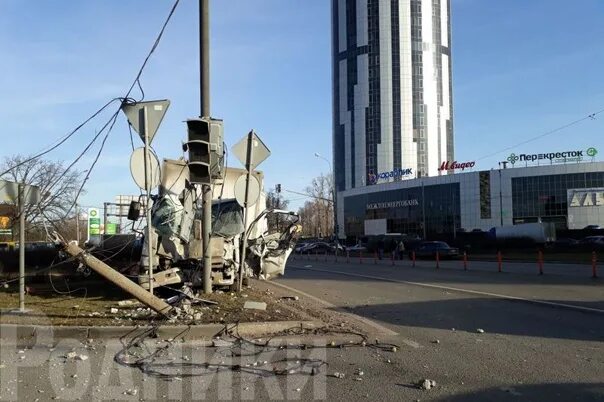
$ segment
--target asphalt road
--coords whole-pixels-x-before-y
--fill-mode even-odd
[[[27,347],[7,341],[4,333],[0,347],[0,400],[232,400],[305,400],[354,401],[358,400],[447,401],[604,401],[604,315],[504,299],[500,297],[449,290],[444,287],[536,298],[561,303],[600,308],[604,294],[602,282],[584,278],[507,274],[400,266],[294,261],[290,262],[285,275],[277,283],[294,288],[384,326],[384,335],[373,335],[381,341],[399,345],[397,352],[353,345],[359,338],[346,335],[346,348],[292,350],[300,341],[292,338],[285,342],[291,349],[273,348],[263,351],[249,347],[245,357],[232,357],[233,348],[207,348],[195,343],[177,343],[162,351],[163,340],[149,340],[129,350],[127,357],[119,353],[128,339],[87,343],[76,341],[40,338]],[[322,337],[306,337],[301,342],[320,345],[341,341],[341,336],[330,334]],[[436,388],[421,391],[414,384],[423,379],[436,380]],[[64,358],[71,351],[88,356],[85,361]],[[127,362],[143,362],[136,367],[116,363],[116,356]],[[290,373],[286,376],[274,376],[275,370]],[[319,369],[312,376],[312,366]]]
[[[604,400],[604,314],[583,312],[481,294],[460,292],[466,290],[600,309],[604,309],[604,281],[581,277],[487,272],[489,267],[480,267],[475,263],[475,271],[465,272],[459,269],[434,269],[434,262],[425,262],[415,268],[408,265],[392,266],[386,261],[376,264],[352,264],[318,261],[292,260],[285,275],[278,282],[325,300],[334,305],[375,321],[398,333],[393,342],[406,345],[395,359],[398,365],[395,371],[383,369],[384,378],[375,387],[388,389],[403,400],[508,400],[561,401]],[[433,379],[439,384],[435,389],[417,395],[417,391],[399,387],[421,377]],[[447,290],[448,286],[459,290]]]

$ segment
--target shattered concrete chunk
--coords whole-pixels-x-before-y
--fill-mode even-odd
[[[345,377],[345,373],[335,372],[333,375],[333,377],[341,379],[344,379]]]
[[[138,394],[138,390],[136,389],[129,389],[122,394],[127,395],[136,396]]]
[[[417,385],[418,387],[419,388],[425,390],[429,390],[435,387],[436,385],[436,381],[428,379],[426,379],[419,381]]]
[[[264,302],[246,301],[244,305],[244,309],[264,310],[266,310],[267,304]]]
[[[111,314],[116,314],[120,311],[118,309],[113,307],[113,308],[110,309]]]
[[[215,347],[229,347],[233,346],[233,342],[226,341],[219,339],[215,339],[212,341],[212,345]]]

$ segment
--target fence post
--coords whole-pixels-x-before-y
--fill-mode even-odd
[[[543,254],[542,250],[539,250],[538,253],[538,261],[539,275],[543,275]]]
[[[350,254],[348,249],[346,252],[346,262],[349,263],[350,261]]]
[[[465,271],[467,271],[467,253],[468,252],[464,251],[463,256],[463,266]]]
[[[440,263],[439,265],[440,259],[440,254],[438,250],[436,253],[436,269],[439,269],[440,267]]]
[[[391,265],[394,266],[395,264],[395,251],[392,251],[391,254]]]
[[[359,263],[362,264],[363,262],[362,251],[360,251],[359,254]]]
[[[377,251],[374,251],[374,265],[378,264],[377,263],[377,259],[378,259],[377,255]]]
[[[337,264],[338,260],[338,247],[336,244],[335,255],[335,261]]]
[[[498,251],[497,254],[498,268],[498,272],[502,272],[502,255],[501,251]]]
[[[597,274],[597,256],[595,251],[592,251],[592,278],[594,278],[594,279],[598,277]]]
[[[416,256],[415,251],[412,251],[412,267],[415,267],[416,263]]]

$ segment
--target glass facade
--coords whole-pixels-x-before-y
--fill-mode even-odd
[[[480,171],[479,174],[479,186],[480,200],[480,215],[481,219],[491,219],[491,206],[490,175],[490,171]]]
[[[574,189],[604,187],[604,172],[592,172],[543,176],[521,177],[512,178],[512,190],[513,220],[514,224],[542,221],[556,223],[557,228],[567,229],[568,202],[567,189]]]
[[[364,237],[364,221],[370,219],[387,219],[387,233],[396,233],[413,234],[426,238],[434,238],[444,234],[453,233],[460,227],[460,196],[459,183],[444,184],[393,190],[345,197],[344,201],[345,231],[348,237]]]

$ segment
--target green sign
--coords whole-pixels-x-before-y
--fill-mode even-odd
[[[586,152],[588,156],[593,158],[594,157],[596,156],[598,152],[596,148],[592,147],[589,147]]]
[[[105,234],[108,235],[113,235],[117,234],[117,231],[118,225],[114,223],[106,223],[105,226]]]
[[[0,235],[12,235],[12,229],[0,229]]]
[[[94,208],[89,208],[88,213],[88,237],[93,236],[99,236],[101,233],[101,222],[98,209]]]

